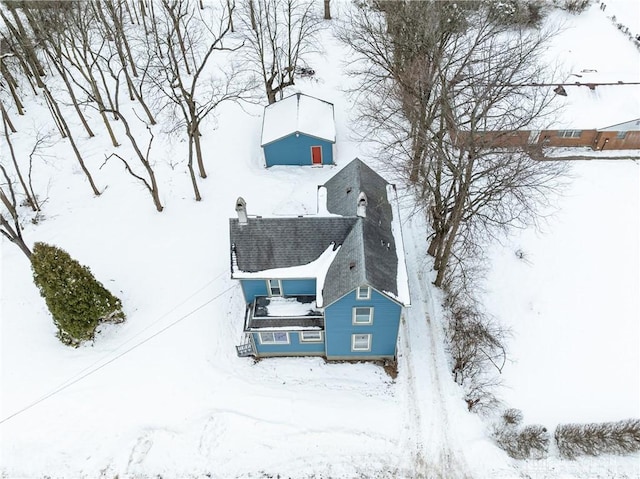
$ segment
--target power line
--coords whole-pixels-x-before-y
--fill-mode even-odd
[[[110,355],[120,350],[124,346],[132,341],[148,330],[188,301],[221,277],[227,270],[223,269],[219,274],[210,281],[194,292],[150,324],[136,333],[113,350],[104,355],[99,359],[78,372],[58,386],[58,388],[69,382],[86,371],[92,368],[97,364],[102,362]]]
[[[46,400],[61,392],[105,367],[159,335],[195,313],[216,300],[235,287],[235,285],[233,285],[191,311],[171,323],[157,332],[99,366],[91,370],[72,381],[67,383],[48,394],[1,420],[0,420],[1,425],[13,418],[23,413]]]

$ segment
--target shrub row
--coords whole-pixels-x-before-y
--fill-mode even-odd
[[[640,419],[629,419],[615,422],[580,424],[566,424],[558,426],[554,435],[560,454],[564,457],[572,459],[580,455],[588,455],[595,456],[603,454],[625,454],[640,451]]]
[[[615,454],[622,455],[640,451],[640,419],[629,419],[615,422],[580,424],[564,424],[557,426],[554,437],[560,456],[569,459],[574,459],[579,456],[584,455],[596,456],[604,454]],[[550,435],[545,427],[538,425],[529,425],[521,427],[523,417],[521,411],[516,409],[507,409],[502,415],[498,423],[494,425],[493,437],[497,445],[511,457],[515,459],[542,459],[548,455],[550,440]]]

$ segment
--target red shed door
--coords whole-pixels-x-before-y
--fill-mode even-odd
[[[315,165],[321,165],[322,163],[322,147],[320,146],[312,146],[311,149],[312,164]]]

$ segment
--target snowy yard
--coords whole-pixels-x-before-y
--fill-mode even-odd
[[[153,148],[165,211],[157,213],[145,191],[113,159],[101,167],[112,148],[105,132],[80,144],[103,195],[94,198],[65,141],[58,141],[37,164],[35,183],[48,197],[40,223],[25,225],[25,239],[56,244],[91,269],[97,279],[123,300],[127,322],[103,327],[94,344],[71,350],[56,339],[52,320],[32,281],[28,262],[19,249],[4,239],[1,244],[0,313],[0,475],[3,479],[60,478],[257,478],[261,477],[324,478],[624,478],[640,478],[639,457],[584,458],[576,460],[513,461],[491,443],[481,419],[467,412],[460,389],[451,381],[443,341],[438,292],[431,289],[422,222],[405,218],[403,226],[412,305],[400,330],[398,377],[394,380],[377,364],[326,363],[318,358],[249,359],[236,357],[235,345],[240,344],[245,306],[239,284],[231,280],[227,224],[238,196],[245,198],[249,214],[282,215],[316,213],[317,187],[356,156],[368,161],[368,148],[349,139],[353,104],[342,90],[352,80],[343,75],[347,55],[328,30],[323,33],[324,55],[314,58],[315,79],[299,81],[297,89],[334,103],[337,128],[336,167],[263,167],[260,146],[262,106],[225,105],[219,110],[217,130],[209,123],[202,138],[210,178],[200,182],[203,202],[194,202],[184,162],[185,146],[178,138],[157,135]],[[570,187],[542,232],[521,231],[491,250],[492,269],[487,279],[485,300],[489,311],[514,330],[501,396],[509,406],[522,409],[526,423],[541,423],[552,430],[557,423],[604,421],[640,416],[640,163],[629,160],[575,163]],[[50,115],[39,97],[18,124],[13,147],[28,153],[40,120]]]
[[[488,308],[515,331],[510,348],[514,362],[505,369],[506,388],[503,394],[510,404],[522,408],[528,420],[551,426],[559,422],[607,421],[640,416],[640,352],[637,344],[640,334],[640,271],[639,267],[640,223],[640,165],[636,162],[593,162],[574,164],[574,181],[561,203],[562,210],[545,225],[546,234],[527,231],[515,235],[502,247],[495,248],[492,273],[487,282]],[[525,253],[522,260],[515,255],[517,249]]]

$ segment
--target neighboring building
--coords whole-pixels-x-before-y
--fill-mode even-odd
[[[617,83],[605,80],[594,73],[580,72],[581,82],[559,86],[540,86],[527,88],[552,88],[556,95],[552,100],[550,107],[556,110],[553,115],[540,119],[544,123],[532,128],[513,131],[487,131],[481,134],[489,145],[501,147],[532,145],[538,145],[546,147],[588,147],[594,150],[640,149],[640,85],[633,83]],[[457,134],[464,137],[464,131]]]
[[[551,106],[558,109],[555,119],[539,131],[534,130],[526,132],[529,136],[529,142],[551,147],[588,147],[594,150],[640,149],[640,85],[624,83],[611,84],[610,77],[599,75],[595,72],[580,72],[580,83],[554,88],[556,94]]]
[[[336,140],[336,131],[333,104],[301,93],[297,93],[265,107],[261,142],[267,167],[278,165],[329,165],[334,163],[333,156],[333,146]]]
[[[318,188],[318,215],[309,216],[264,218],[247,215],[245,201],[239,198],[236,205],[238,219],[230,219],[231,277],[240,281],[246,304],[244,323],[245,341],[238,349],[239,356],[322,356],[332,360],[373,360],[394,358],[403,307],[410,305],[409,292],[395,188],[362,162],[356,158],[326,183]]]

